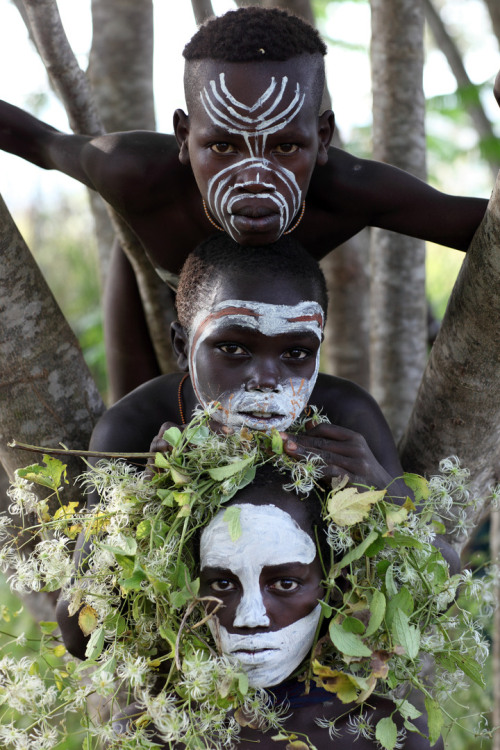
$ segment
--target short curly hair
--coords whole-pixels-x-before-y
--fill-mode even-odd
[[[301,54],[326,54],[327,48],[316,29],[298,17],[284,10],[252,6],[238,9],[210,19],[202,25],[186,45],[183,52],[184,58],[188,61],[207,59],[229,62],[286,61]]]
[[[221,235],[217,234],[210,237],[199,245],[190,253],[181,270],[176,297],[176,307],[179,322],[188,332],[196,315],[207,303],[213,293],[216,279],[239,274],[243,276],[259,270],[259,274],[267,274],[274,278],[307,281],[311,283],[316,299],[322,308],[326,319],[328,300],[326,281],[318,262],[293,237],[283,236],[271,245],[246,247],[238,244],[226,234]]]

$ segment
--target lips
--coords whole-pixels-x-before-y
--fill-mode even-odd
[[[231,215],[230,220],[231,225],[239,234],[248,233],[256,233],[275,232],[280,230],[281,226],[280,216],[275,213],[267,213],[260,216],[249,216],[240,213]]]
[[[277,649],[273,648],[260,648],[258,649],[250,650],[244,649],[232,651],[230,656],[237,658],[240,663],[246,665],[252,665],[261,664],[267,662],[270,658],[276,654]]]
[[[231,214],[236,217],[256,218],[260,218],[277,215],[277,213],[274,207],[267,206],[260,203],[258,205],[244,206],[238,207],[237,211],[231,211]]]

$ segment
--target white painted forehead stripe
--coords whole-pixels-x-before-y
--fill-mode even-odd
[[[263,567],[296,562],[307,564],[312,563],[316,556],[316,547],[310,535],[299,526],[289,513],[272,504],[260,505],[244,503],[233,506],[240,509],[241,536],[234,543],[230,537],[228,524],[223,520],[224,510],[219,511],[202,533],[200,543],[200,556],[201,568],[212,567],[228,568],[238,575],[247,577],[252,571],[258,577]]]

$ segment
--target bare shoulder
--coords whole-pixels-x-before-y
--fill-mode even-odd
[[[82,164],[93,185],[108,201],[115,205],[133,200],[134,207],[139,210],[143,201],[147,201],[148,207],[152,200],[156,200],[158,204],[167,200],[169,189],[173,193],[176,182],[180,176],[191,176],[191,172],[180,164],[178,157],[178,147],[173,135],[165,134],[149,131],[128,131],[102,135],[87,141],[82,154]]]
[[[170,373],[156,378],[143,384],[121,399],[107,410],[96,425],[92,434],[90,446],[92,450],[115,452],[148,452],[152,440],[157,434],[162,423],[167,421],[180,422],[177,403],[177,390],[182,373]]]
[[[352,381],[336,376],[320,373],[311,397],[310,402],[322,411],[329,418],[331,422],[355,430],[361,416],[364,420],[368,417],[384,420],[380,408],[375,400],[367,390]]]

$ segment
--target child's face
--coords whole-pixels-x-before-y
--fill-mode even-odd
[[[267,687],[278,684],[288,677],[300,664],[311,648],[320,612],[318,601],[321,597],[321,569],[312,538],[287,511],[273,505],[272,490],[269,505],[254,505],[246,503],[239,505],[241,534],[236,541],[232,540],[221,510],[202,533],[200,549],[201,577],[201,594],[218,598],[224,603],[210,622],[212,632],[222,652],[239,662],[249,678],[252,687]],[[293,514],[293,504],[288,496],[286,506]]]
[[[326,148],[331,137],[330,128],[322,128],[317,112],[317,102],[311,92],[316,66],[309,66],[301,57],[285,62],[253,63],[224,63],[205,60],[198,70],[200,94],[190,106],[186,138],[177,137],[181,145],[181,162],[190,164],[202,196],[215,220],[240,244],[266,244],[276,241],[293,222],[301,207],[315,165],[326,158]]]
[[[305,408],[317,378],[323,325],[323,312],[306,282],[268,279],[247,275],[243,278],[220,278],[211,302],[196,317],[189,333],[188,353],[191,378],[197,398],[204,407],[214,401],[220,404],[215,419],[234,428],[248,427],[259,430],[286,430]]]

